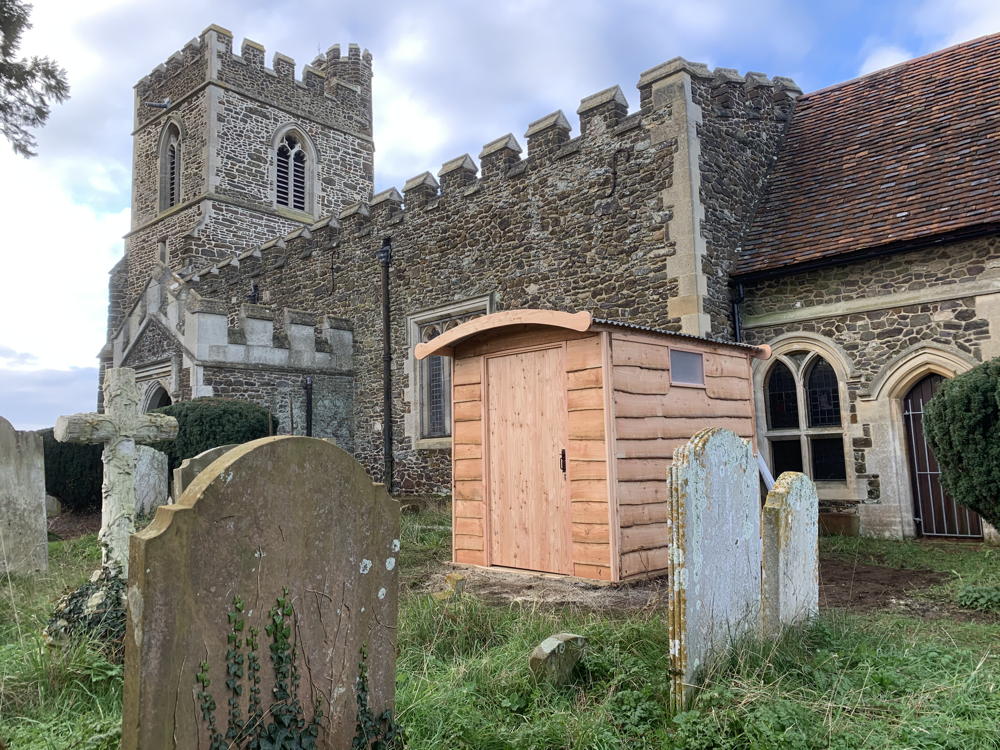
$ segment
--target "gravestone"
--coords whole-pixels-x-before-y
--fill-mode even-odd
[[[137,515],[149,515],[158,507],[168,502],[168,482],[169,462],[166,454],[146,445],[139,445],[137,449],[137,462],[134,476],[135,492],[135,511]]]
[[[532,652],[529,658],[529,667],[537,679],[545,680],[555,685],[561,685],[568,682],[574,669],[584,654],[586,643],[585,637],[569,633],[560,633],[544,639]]]
[[[331,443],[314,438],[283,436],[250,441],[227,452],[189,484],[179,503],[159,507],[151,525],[131,538],[122,749],[158,750],[221,747],[245,748],[263,732],[288,724],[316,732],[315,748],[350,749],[359,720],[371,730],[394,702],[399,536],[399,507],[350,455]]]
[[[762,515],[763,558],[762,573],[762,630],[765,635],[777,635],[783,627],[809,618],[818,611],[818,499],[815,486],[809,478],[799,472],[786,472],[780,476],[767,496]]]
[[[37,433],[16,431],[6,419],[0,418],[0,573],[33,573],[47,570],[47,531],[43,449],[41,436]]]
[[[758,630],[761,589],[761,552],[758,466],[749,442],[722,428],[701,430],[675,452],[668,479],[668,494],[670,543],[668,565],[671,589],[668,613],[670,635],[671,705],[676,711],[683,708],[701,670],[706,666],[714,651],[729,644],[735,638]]]
[[[238,444],[229,444],[209,449],[193,457],[183,460],[179,466],[173,470],[173,479],[172,494],[174,503],[178,501],[186,487],[206,468],[217,458],[234,448]]]
[[[103,443],[102,521],[99,537],[103,551],[103,565],[120,567],[123,575],[127,575],[128,538],[135,531],[135,512],[136,500],[134,479],[137,459],[136,443],[149,443],[175,438],[178,431],[178,420],[167,415],[154,413],[143,414],[139,407],[139,394],[135,381],[135,370],[128,368],[111,368],[106,371],[103,387],[105,413],[87,413],[59,417],[54,428],[54,438],[61,442],[92,444]]]

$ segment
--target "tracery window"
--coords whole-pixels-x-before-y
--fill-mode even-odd
[[[308,185],[307,181],[308,161],[302,138],[292,131],[284,135],[276,149],[276,203],[300,211],[308,211]]]
[[[181,137],[179,128],[176,123],[171,122],[167,124],[161,137],[159,161],[159,203],[161,212],[180,203],[181,183]]]
[[[766,375],[764,383],[764,398],[766,413],[766,438],[770,449],[771,467],[775,477],[784,471],[803,471],[815,481],[846,481],[846,468],[840,397],[840,385],[835,369],[819,353],[797,352],[784,356],[779,356]]]

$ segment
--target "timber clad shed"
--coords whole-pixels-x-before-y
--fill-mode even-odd
[[[543,310],[513,310],[478,317],[416,347],[415,357],[452,356],[453,424],[453,556],[454,562],[555,573],[608,581],[620,581],[666,573],[668,540],[666,475],[675,449],[701,429],[718,425],[751,439],[755,432],[750,359],[769,356],[768,348],[726,343],[593,318],[589,312],[571,313]]]

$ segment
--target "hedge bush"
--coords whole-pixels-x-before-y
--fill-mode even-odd
[[[957,501],[975,511],[994,526],[1000,526],[1000,357],[984,363],[965,373],[944,382],[938,392],[925,408],[924,433],[940,465],[942,483],[949,494]]]
[[[242,443],[270,435],[271,416],[267,409],[250,402],[217,398],[200,398],[194,400],[181,402],[154,410],[175,417],[179,424],[178,437],[171,441],[164,441],[154,446],[168,455],[171,469],[176,468],[184,460],[211,448],[227,444]]]
[[[104,446],[67,443],[61,443],[55,440],[52,428],[38,431],[43,440],[46,492],[59,499],[65,509],[75,512],[87,512],[101,508],[102,499],[101,492],[103,469],[101,457]]]

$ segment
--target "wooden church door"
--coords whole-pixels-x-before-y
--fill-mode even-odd
[[[923,414],[927,403],[937,391],[944,379],[941,375],[930,374],[917,383],[903,399],[903,413],[906,426],[915,517],[919,533],[923,536],[935,536],[981,538],[983,534],[981,519],[979,515],[954,501],[944,490],[940,481],[940,468],[924,436],[923,427]]]
[[[520,569],[572,574],[570,518],[565,459],[567,427],[564,348],[560,346],[487,358],[487,450],[491,564]]]

